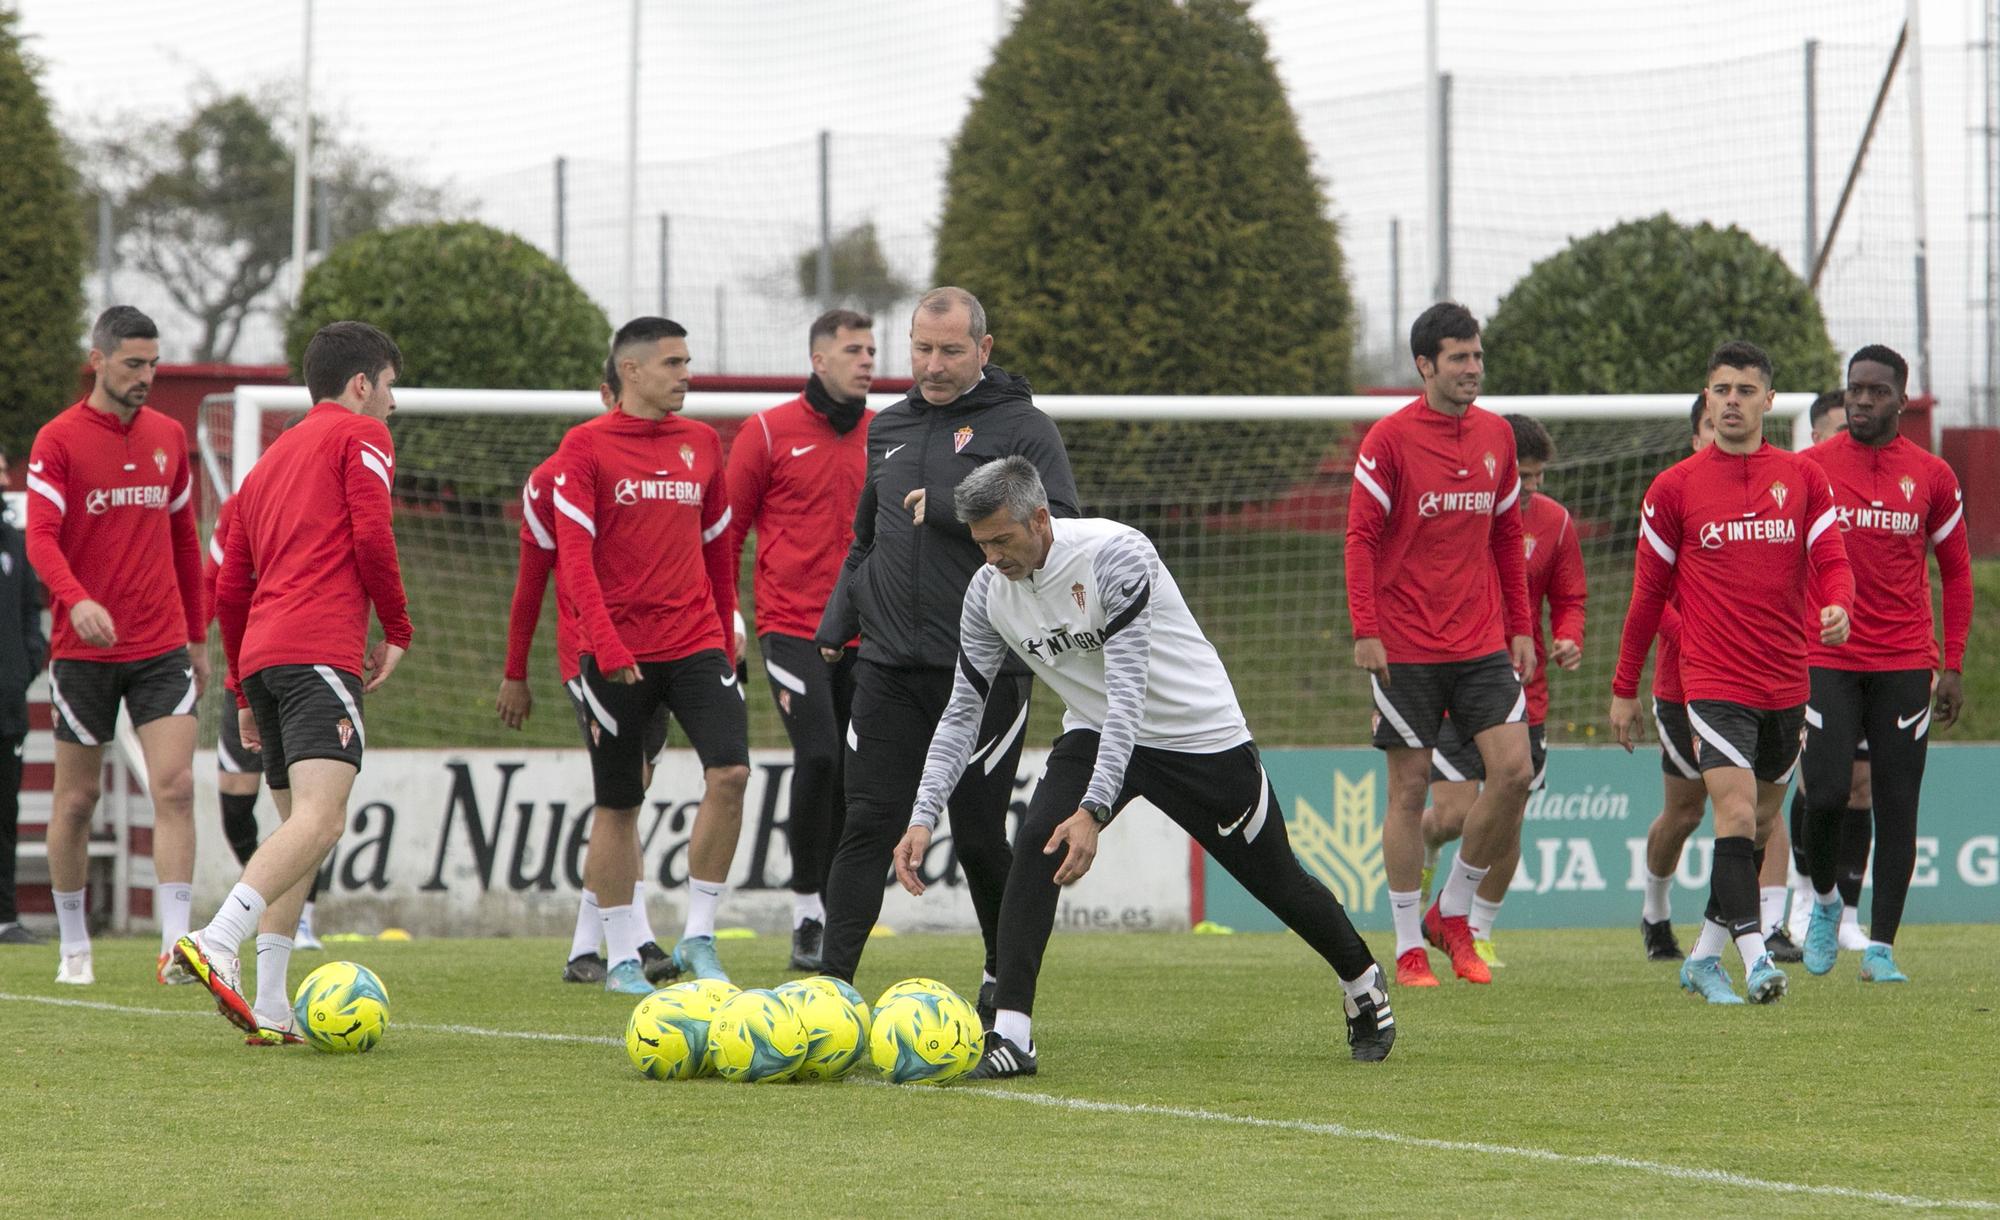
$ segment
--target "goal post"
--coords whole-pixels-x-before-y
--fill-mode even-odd
[[[1035,400],[1063,430],[1086,513],[1124,520],[1149,532],[1230,671],[1253,732],[1268,745],[1332,745],[1366,740],[1371,706],[1365,678],[1352,667],[1342,552],[1354,451],[1368,423],[1403,406],[1404,397],[1295,398],[1044,395]],[[384,741],[410,746],[573,745],[575,734],[553,671],[553,605],[545,606],[530,671],[539,713],[524,736],[500,728],[491,707],[506,648],[506,619],[518,556],[519,486],[570,426],[603,410],[595,391],[398,389],[397,527],[418,641],[395,681],[372,700],[370,722]],[[1547,423],[1558,447],[1542,490],[1568,507],[1581,541],[1590,596],[1583,667],[1551,676],[1550,740],[1598,742],[1631,578],[1640,498],[1656,473],[1688,453],[1690,392],[1658,395],[1487,398],[1480,405],[1495,412],[1528,414]],[[303,387],[245,386],[205,407],[200,433],[204,462],[218,491],[233,490],[276,435],[311,406]],[[782,393],[695,391],[684,413],[715,425],[729,444],[740,421],[788,397]],[[1811,394],[1780,394],[1766,426],[1775,444],[1805,438]],[[749,701],[753,745],[784,746],[782,727],[759,680]],[[1030,729],[1043,741],[1056,734],[1057,702],[1043,691]],[[753,543],[746,550],[740,595],[754,634]]]

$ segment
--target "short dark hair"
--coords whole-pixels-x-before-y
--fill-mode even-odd
[[[1513,429],[1518,460],[1526,460],[1547,463],[1555,457],[1555,445],[1549,433],[1540,421],[1531,416],[1516,413],[1503,416]]]
[[[1809,423],[1816,425],[1834,409],[1845,407],[1845,392],[1841,390],[1833,390],[1819,394],[1809,408]]]
[[[957,286],[940,286],[925,292],[920,298],[912,315],[912,328],[918,313],[927,312],[938,317],[948,316],[954,309],[962,306],[968,311],[968,336],[976,343],[987,335],[988,320],[983,305],[971,292]]]
[[[1756,344],[1742,340],[1732,340],[1723,343],[1712,352],[1705,371],[1709,374],[1722,367],[1745,369],[1755,369],[1761,372],[1767,387],[1774,382],[1774,369],[1768,354]]]
[[[622,357],[623,352],[632,347],[644,344],[651,345],[668,338],[685,338],[688,333],[684,326],[667,318],[655,316],[642,316],[633,319],[621,326],[614,335],[610,347],[610,357],[614,363]]]
[[[1707,412],[1705,391],[1697,393],[1694,399],[1690,414],[1691,436],[1699,436],[1701,423],[1706,416]]]
[[[1445,301],[1433,305],[1421,313],[1413,323],[1409,334],[1412,357],[1435,361],[1445,339],[1471,340],[1480,337],[1480,324],[1470,310],[1457,302]]]
[[[117,350],[118,346],[128,339],[158,339],[159,333],[156,325],[150,317],[138,309],[128,305],[114,305],[103,311],[94,323],[91,334],[92,349],[109,355]]]
[[[954,489],[954,512],[960,522],[968,525],[983,520],[1004,508],[1016,523],[1027,523],[1038,509],[1048,507],[1046,491],[1037,469],[1027,457],[1016,454],[984,463],[966,476]]]
[[[622,396],[622,379],[617,369],[617,362],[613,356],[607,355],[602,373],[603,384],[608,387],[615,402]]]
[[[1869,344],[1856,351],[1847,363],[1850,373],[1855,363],[1865,361],[1883,364],[1895,374],[1898,393],[1907,393],[1908,363],[1903,356],[1889,347],[1878,344]]]
[[[336,400],[355,375],[365,375],[372,386],[377,383],[384,369],[392,369],[400,376],[402,369],[402,354],[393,340],[379,328],[361,321],[340,321],[323,326],[308,343],[302,362],[307,387],[315,402]]]
[[[810,347],[822,339],[831,339],[842,329],[867,330],[872,331],[875,322],[871,316],[851,309],[837,308],[827,311],[814,320],[809,329],[808,340]]]

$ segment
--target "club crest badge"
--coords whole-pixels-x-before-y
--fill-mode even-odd
[[[1898,485],[1907,502],[1913,499],[1916,484],[1912,477],[1905,475],[1900,480]]]
[[[1071,593],[1080,611],[1086,609],[1086,587],[1079,582],[1072,584]]]
[[[1789,488],[1781,481],[1773,483],[1770,489],[1771,496],[1778,507],[1783,508],[1789,494]]]
[[[679,449],[679,453],[685,465],[692,469],[695,454],[691,446],[687,444],[682,444]]]
[[[350,744],[354,735],[354,727],[352,722],[349,718],[343,717],[337,723],[336,727],[342,749],[346,749]]]
[[[601,745],[601,727],[594,719],[590,725],[590,735],[593,746]]]
[[[781,688],[778,693],[778,700],[782,714],[789,717],[791,713],[792,698],[790,690]]]
[[[974,434],[973,430],[970,426],[957,429],[953,437],[954,453],[961,452],[971,440]]]
[[[1536,538],[1531,533],[1524,536],[1525,557],[1531,559],[1534,553],[1536,544]]]
[[[165,474],[168,461],[168,456],[164,449],[156,448],[153,457],[156,468],[161,475]]]
[[[1497,460],[1494,454],[1489,451],[1483,455],[1482,461],[1489,478],[1495,477],[1497,473]]]

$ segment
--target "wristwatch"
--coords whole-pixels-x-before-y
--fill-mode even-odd
[[[1080,803],[1079,808],[1090,815],[1099,827],[1107,826],[1113,815],[1111,807],[1101,801],[1085,800]]]

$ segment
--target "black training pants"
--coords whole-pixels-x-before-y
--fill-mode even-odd
[[[1875,825],[1874,892],[1869,928],[1870,939],[1892,944],[1899,927],[1915,863],[1919,796],[1926,762],[1931,710],[1931,672],[1927,669],[1871,672],[1812,668],[1812,696],[1808,706],[1802,779],[1808,808],[1807,847],[1813,885],[1820,893],[1835,890],[1838,877],[1838,847],[1857,740],[1865,736],[1869,744]]]

